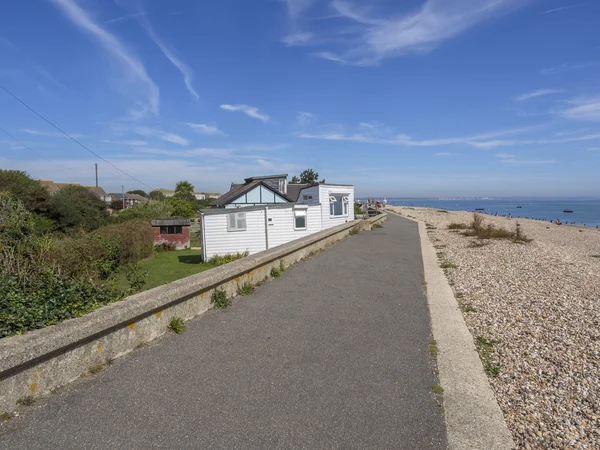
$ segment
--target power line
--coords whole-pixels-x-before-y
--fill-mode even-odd
[[[73,168],[69,168],[65,166],[59,164],[35,151],[5,130],[4,128],[0,127],[0,131],[4,132],[5,134],[14,140],[22,146],[38,156],[54,164],[59,167],[70,170]]]
[[[98,154],[90,149],[86,146],[70,135],[46,118],[36,111],[31,107],[2,85],[0,85],[0,88],[36,115],[54,128],[90,153],[125,175],[132,179],[138,183],[152,190],[155,189],[150,186],[127,173]]]

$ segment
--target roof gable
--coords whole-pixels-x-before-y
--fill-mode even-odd
[[[259,186],[273,193],[274,195],[279,197],[288,202],[295,202],[290,197],[273,188],[261,180],[257,180],[243,185],[236,185],[236,187],[212,202],[212,206],[217,207],[221,207],[233,203],[242,196],[247,194]],[[260,201],[255,203],[261,203]]]

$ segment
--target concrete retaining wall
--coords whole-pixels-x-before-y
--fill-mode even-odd
[[[247,281],[254,284],[269,277],[272,268],[287,267],[347,237],[355,227],[365,230],[371,229],[374,223],[382,222],[387,219],[385,214],[363,221],[353,221],[213,269],[131,296],[124,300],[104,307],[82,317],[65,321],[56,325],[0,340],[0,411],[13,410],[18,399],[28,396],[44,395],[75,380],[95,367],[105,364],[164,334],[172,317],[181,317],[188,320],[211,309],[211,295],[216,288],[223,288],[229,296],[237,296],[238,286]]]

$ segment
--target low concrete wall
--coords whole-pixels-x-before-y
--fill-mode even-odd
[[[237,296],[238,286],[247,281],[254,284],[269,277],[272,268],[287,267],[345,238],[356,228],[368,230],[375,224],[386,220],[386,215],[380,215],[364,221],[353,221],[207,271],[131,296],[124,300],[104,307],[82,317],[65,321],[56,325],[0,340],[0,411],[13,409],[18,399],[31,395],[43,395],[78,378],[95,366],[105,364],[164,334],[172,317],[190,319],[211,309],[211,295],[216,288],[223,288],[229,296]]]

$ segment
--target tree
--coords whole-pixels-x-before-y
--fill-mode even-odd
[[[187,181],[181,181],[176,184],[175,195],[173,196],[186,200],[191,201],[195,200],[194,191],[194,186]]]
[[[291,180],[290,183],[293,184],[299,184],[301,182],[299,177],[298,177],[294,175]]]
[[[26,172],[13,170],[0,170],[0,191],[8,192],[16,199],[20,200],[27,210],[39,214],[46,214],[50,207],[50,195],[47,189],[40,184],[38,180],[32,179]]]
[[[23,203],[19,200],[14,198],[11,194],[0,192],[0,252],[2,244],[9,245],[14,245],[33,233],[34,229],[34,224],[31,212],[26,209]]]
[[[107,222],[108,216],[105,203],[87,189],[81,186],[67,186],[52,196],[51,210],[48,215],[57,222],[58,229],[65,232],[72,231],[78,228],[82,228],[87,231],[95,230],[103,225]]]
[[[110,204],[110,207],[112,210],[119,211],[123,209],[123,200],[121,199],[114,199],[116,200],[112,200]]]
[[[318,181],[319,174],[315,172],[311,169],[309,168],[300,173],[300,177],[301,183],[308,184],[314,184],[318,182],[317,179]]]
[[[166,198],[166,197],[161,191],[157,190],[154,190],[149,193],[147,198],[150,200],[160,201],[164,201]]]
[[[172,216],[172,211],[170,206],[165,202],[150,200],[139,202],[132,206],[122,211],[116,216],[117,222],[122,222],[139,219],[146,220],[167,218]]]
[[[139,189],[137,190],[127,191],[128,194],[136,194],[146,198],[149,196],[144,192],[146,191],[140,190]]]
[[[165,204],[169,206],[171,210],[171,215],[174,217],[179,217],[190,218],[196,216],[196,212],[193,207],[192,203],[184,199],[177,197],[173,196],[166,199]]]

